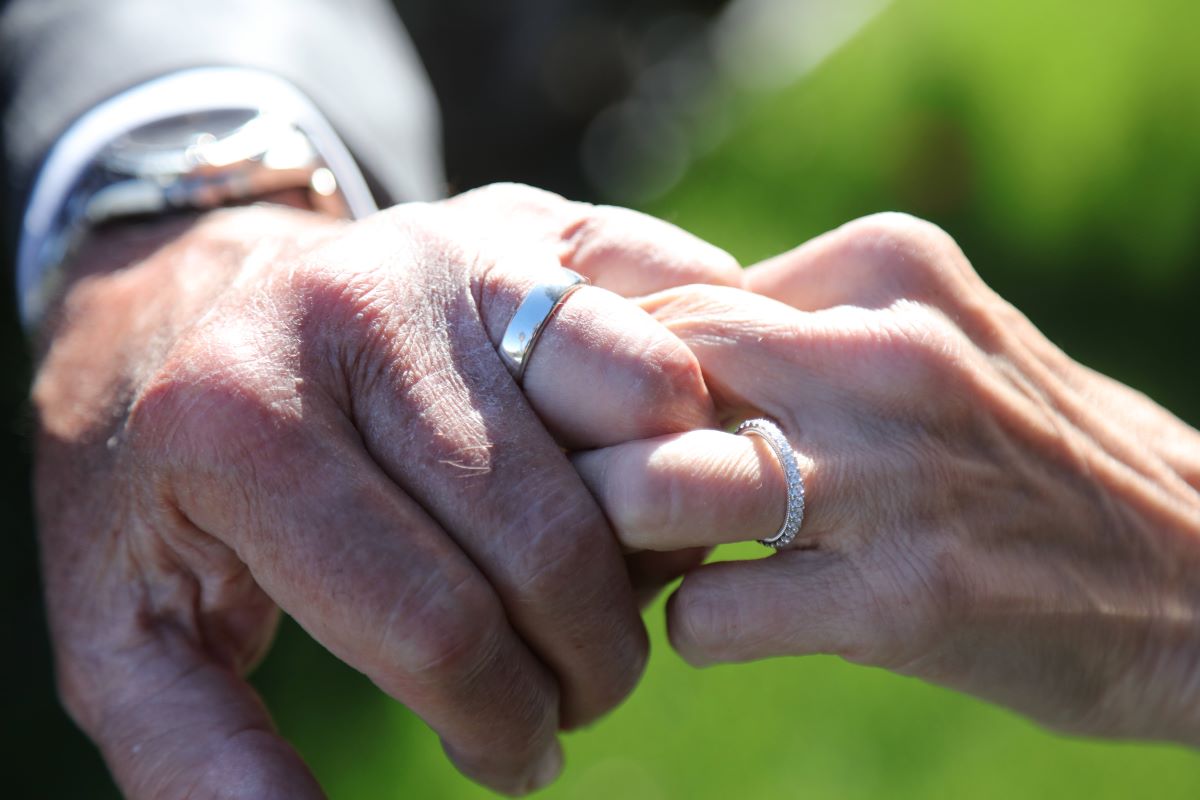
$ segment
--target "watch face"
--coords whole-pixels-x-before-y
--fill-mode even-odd
[[[259,111],[246,109],[213,111],[178,116],[144,126],[115,140],[100,159],[103,166],[115,173],[128,176],[165,176],[186,174],[205,162],[202,151],[220,142],[240,145],[237,155],[245,159],[260,156],[264,148],[259,137],[238,136],[260,118]]]

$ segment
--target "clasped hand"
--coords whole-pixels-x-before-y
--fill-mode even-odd
[[[320,789],[242,677],[267,650],[281,608],[335,654],[428,721],[464,773],[501,791],[520,793],[549,783],[562,767],[556,732],[597,719],[633,689],[648,654],[638,606],[683,574],[668,610],[672,644],[694,664],[820,652],[899,670],[1006,704],[1067,731],[1200,742],[1197,606],[1200,601],[1200,445],[1196,432],[1143,397],[1072,362],[983,284],[948,237],[930,225],[895,215],[862,219],[743,273],[730,256],[666,224],[629,211],[574,203],[526,187],[496,186],[437,204],[400,206],[353,225],[268,207],[217,212],[198,222],[101,233],[82,253],[47,333],[34,393],[39,422],[36,484],[48,607],[62,698],[130,796],[321,797]],[[732,421],[765,415],[783,427],[802,467],[809,509],[799,538],[768,559],[700,565],[712,544],[771,536],[783,517],[786,487],[777,457],[760,440],[725,432]],[[560,263],[591,279],[554,313],[518,387],[494,351],[509,319],[538,276]]]

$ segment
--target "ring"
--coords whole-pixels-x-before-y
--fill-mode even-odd
[[[734,432],[739,435],[753,435],[762,438],[776,455],[784,472],[787,484],[787,497],[785,518],[779,530],[771,537],[759,540],[761,544],[777,550],[791,543],[796,537],[804,520],[805,504],[805,487],[795,453],[780,428],[770,420],[764,417],[743,421]]]
[[[500,357],[518,384],[522,385],[524,373],[533,349],[547,323],[558,308],[571,293],[588,282],[585,278],[571,270],[559,267],[559,279],[536,284],[521,302],[504,332],[499,349]]]

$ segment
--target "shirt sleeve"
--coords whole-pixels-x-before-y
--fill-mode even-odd
[[[60,135],[79,117],[103,101],[141,83],[183,69],[214,66],[246,66],[277,75],[304,93],[330,122],[364,171],[379,204],[436,198],[444,192],[437,107],[427,77],[391,4],[381,0],[102,0],[12,0],[0,4],[0,164],[3,170],[2,201],[7,230],[14,234],[38,168]]]

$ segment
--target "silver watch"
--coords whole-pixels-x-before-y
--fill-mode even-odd
[[[304,192],[311,208],[341,217],[360,218],[377,209],[364,178],[344,144],[312,103],[292,85],[273,75],[243,68],[208,68],[178,72],[141,85],[101,104],[76,121],[55,144],[37,177],[25,213],[18,247],[17,286],[22,320],[27,330],[35,329],[61,282],[60,266],[88,229],[114,220],[246,203],[286,192]]]

